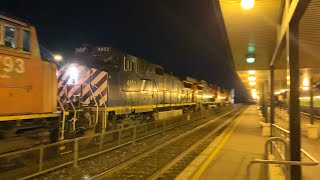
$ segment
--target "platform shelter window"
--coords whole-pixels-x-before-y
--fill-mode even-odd
[[[5,46],[8,47],[12,48],[16,48],[15,39],[15,35],[16,29],[14,27],[6,26],[5,27]]]
[[[23,51],[28,52],[30,52],[30,44],[31,34],[29,30],[27,30],[23,29]]]

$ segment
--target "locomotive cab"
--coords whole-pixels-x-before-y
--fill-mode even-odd
[[[0,116],[5,115],[31,114],[42,113],[55,112],[57,107],[56,96],[56,79],[55,81],[56,68],[53,63],[42,61],[40,54],[36,31],[34,27],[26,23],[0,15],[0,97],[1,101],[0,106]]]

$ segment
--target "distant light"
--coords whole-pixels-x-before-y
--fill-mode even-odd
[[[287,89],[281,89],[280,92],[283,93],[289,90]]]
[[[256,92],[256,89],[251,89],[251,91]]]
[[[54,60],[59,61],[60,61],[64,58],[60,55],[58,54],[56,55],[54,55]]]
[[[273,93],[275,94],[273,95],[278,95],[282,93],[278,91]]]
[[[309,85],[309,81],[306,77],[303,81],[303,85],[304,87],[308,87]]]
[[[309,87],[302,87],[302,89],[306,91],[309,90]]]
[[[250,70],[247,72],[251,75],[253,75],[257,72],[254,70]]]
[[[255,62],[255,58],[253,57],[247,57],[246,61],[248,62],[246,63],[254,63]]]
[[[248,80],[251,81],[255,81],[256,79],[256,77],[252,76],[248,77]]]
[[[251,9],[254,5],[254,0],[241,0],[241,4],[242,8],[247,9]]]
[[[257,98],[257,92],[256,91],[252,91],[252,98],[255,99]]]
[[[256,85],[256,82],[251,82],[248,84],[252,86]]]
[[[207,99],[208,98],[213,98],[213,96],[211,95],[203,95],[203,98]]]

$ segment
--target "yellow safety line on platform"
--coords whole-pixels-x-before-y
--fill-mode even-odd
[[[222,140],[210,155],[206,160],[201,166],[197,172],[193,175],[192,179],[194,180],[198,180],[210,163],[216,156],[222,148],[227,141],[228,141],[232,134],[235,129],[239,124],[244,115],[244,111],[237,119],[237,120],[232,123],[232,125],[227,128],[227,129],[220,135],[225,137]]]

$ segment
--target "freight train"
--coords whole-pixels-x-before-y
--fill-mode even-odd
[[[62,63],[58,63],[41,58],[35,26],[15,19],[0,15],[0,97],[1,101],[0,108],[0,154],[45,143],[49,143],[106,131],[110,129],[121,128],[178,115],[194,111],[216,107],[230,102],[230,92],[214,85],[188,77],[180,78],[164,71],[163,67],[110,47],[102,46],[91,46],[87,45],[76,49],[74,55]]]

